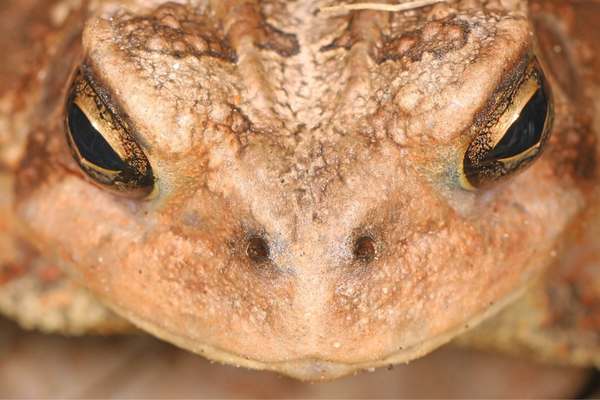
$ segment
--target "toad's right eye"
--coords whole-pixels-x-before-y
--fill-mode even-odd
[[[145,197],[152,191],[154,184],[154,178],[149,161],[124,124],[109,108],[82,73],[78,73],[74,80],[66,107],[66,118],[65,122],[68,142],[75,159],[84,172],[98,185],[124,195],[132,197]]]
[[[532,58],[515,87],[514,91],[504,107],[499,107],[500,111],[474,139],[467,149],[462,163],[461,180],[462,187],[469,190],[484,187],[521,171],[539,157],[544,148],[550,133],[553,116],[553,110],[551,94],[541,68],[536,59]]]

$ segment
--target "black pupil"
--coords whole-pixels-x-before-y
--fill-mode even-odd
[[[72,139],[77,147],[82,157],[88,161],[104,169],[116,171],[122,171],[126,169],[126,165],[116,152],[112,148],[103,137],[93,126],[81,109],[75,103],[71,102],[69,106],[68,115],[68,123]]]
[[[487,156],[487,160],[497,160],[512,157],[521,153],[527,150],[539,142],[544,129],[546,118],[548,111],[548,99],[542,87],[540,87],[524,107],[516,121],[514,121],[501,140]]]

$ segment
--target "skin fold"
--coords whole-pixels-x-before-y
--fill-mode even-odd
[[[334,2],[308,1],[203,1],[173,2],[133,1],[56,1],[30,15],[31,27],[20,41],[33,43],[28,52],[12,51],[0,92],[0,310],[29,327],[74,333],[123,330],[126,320],[154,335],[208,358],[252,368],[273,370],[302,379],[330,379],[363,369],[409,361],[425,354],[506,307],[533,285],[545,294],[548,273],[574,265],[572,248],[594,246],[589,226],[580,224],[594,214],[598,122],[594,118],[593,38],[573,31],[574,25],[556,2],[538,6],[522,1],[454,1],[404,12],[362,10],[332,15],[322,10]],[[531,60],[537,60],[551,90],[554,123],[539,158],[478,189],[461,186],[465,152],[497,119],[498,110],[517,88]],[[91,179],[80,166],[67,139],[65,118],[77,74],[83,74],[126,138],[138,145],[151,167],[155,183],[149,195],[137,198]],[[473,342],[500,347],[512,347],[492,329]],[[548,358],[569,361],[572,355],[548,350]],[[502,327],[515,334],[514,321],[506,317]],[[564,274],[554,273],[556,287],[564,286]],[[564,49],[565,57],[550,57],[557,45]],[[537,303],[522,319],[541,309]],[[579,34],[577,46],[568,39]]]

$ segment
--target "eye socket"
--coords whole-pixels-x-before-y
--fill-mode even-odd
[[[66,106],[65,123],[68,143],[75,159],[84,172],[97,184],[120,194],[130,197],[144,197],[152,192],[154,185],[154,178],[150,164],[146,156],[127,130],[126,124],[113,113],[93,87],[89,80],[79,71],[74,80]]]
[[[520,80],[515,83],[505,96],[501,96],[486,126],[474,127],[479,131],[467,149],[462,163],[461,184],[465,189],[472,190],[487,186],[523,169],[540,155],[548,138],[553,118],[553,109],[550,92],[542,71],[534,57],[523,72]]]

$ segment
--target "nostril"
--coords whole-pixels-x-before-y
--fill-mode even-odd
[[[269,258],[270,254],[270,250],[268,244],[263,238],[259,237],[253,237],[248,240],[246,250],[247,256],[253,261],[259,263],[266,262]]]
[[[361,261],[365,262],[369,262],[373,260],[375,256],[376,248],[375,242],[371,237],[367,236],[362,236],[355,240],[354,249],[354,254],[355,258]]]

